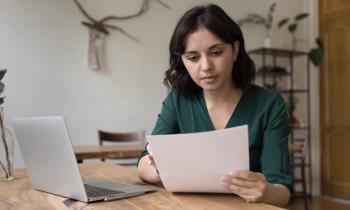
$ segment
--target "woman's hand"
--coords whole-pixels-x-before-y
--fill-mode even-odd
[[[284,185],[278,184],[272,184],[267,181],[265,177],[262,173],[253,172],[249,171],[236,171],[238,172],[233,172],[228,175],[223,176],[222,181],[222,185],[244,199],[248,202],[260,202],[267,203],[278,206],[284,206],[289,203],[290,194],[289,190]]]
[[[269,188],[271,184],[266,180],[265,176],[261,173],[254,172],[248,171],[237,171],[224,176],[223,175],[222,182],[223,186],[244,199],[248,202],[263,202],[267,196]]]
[[[147,147],[148,155],[143,156],[140,160],[137,169],[137,173],[140,179],[146,182],[151,183],[157,183],[161,182],[160,176],[159,175],[157,169],[150,146],[148,145]]]
[[[149,165],[154,167],[157,172],[158,174],[158,172],[153,156],[153,154],[151,150],[150,145],[147,145],[147,148],[146,148],[148,152],[148,155],[145,156],[146,160]]]

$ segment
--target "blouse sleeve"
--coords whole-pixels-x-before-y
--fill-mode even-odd
[[[290,132],[290,128],[289,123],[288,116],[285,103],[282,97],[278,94],[275,98],[269,110],[267,120],[267,124],[263,136],[263,145],[261,159],[262,168],[262,172],[270,183],[276,183],[281,184],[285,186],[291,191],[291,175],[289,158],[288,145],[288,139]]]
[[[163,102],[162,104],[162,108],[157,120],[156,125],[152,132],[152,136],[153,135],[172,134],[179,133],[179,129],[177,117],[174,104],[174,94],[175,94],[172,90],[167,96]],[[147,143],[146,146],[139,159],[148,154],[147,149],[146,151]]]

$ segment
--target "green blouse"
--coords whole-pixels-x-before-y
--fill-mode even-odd
[[[285,103],[282,97],[275,91],[263,88],[253,85],[242,94],[241,98],[236,107],[226,126],[228,128],[248,124],[249,136],[250,171],[262,172],[270,183],[279,183],[291,190],[291,177],[288,148],[288,137],[290,133],[290,128]],[[175,91],[171,91],[163,102],[163,106],[153,131],[151,135],[201,132],[214,130],[206,105],[202,90],[190,97],[179,94]],[[147,149],[142,153],[141,157],[147,154]]]

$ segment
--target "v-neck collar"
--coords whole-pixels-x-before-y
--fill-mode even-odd
[[[236,106],[227,123],[224,129],[232,127],[237,117],[236,116],[239,111],[241,105],[239,104],[242,104],[242,99],[244,98],[245,94],[246,91],[242,90],[242,94]],[[199,100],[205,111],[206,119],[208,123],[207,124],[209,130],[215,130],[211,120],[207,106],[205,100],[203,90],[202,90],[200,91],[199,92]]]

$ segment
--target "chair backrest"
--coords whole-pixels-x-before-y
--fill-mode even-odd
[[[142,130],[130,132],[109,132],[101,130],[98,130],[99,141],[99,145],[103,145],[103,142],[107,142],[124,143],[135,142],[135,143],[139,142],[142,144],[146,143],[145,142],[145,134],[146,134],[145,130]]]

